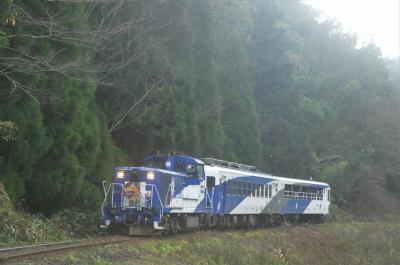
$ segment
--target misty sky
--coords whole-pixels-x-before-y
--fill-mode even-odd
[[[400,0],[304,0],[305,3],[310,5],[322,12],[322,18],[328,17],[337,19],[342,24],[344,31],[350,31],[356,33],[359,38],[359,46],[372,40],[377,46],[381,47],[383,55],[389,57],[398,57],[400,54]]]

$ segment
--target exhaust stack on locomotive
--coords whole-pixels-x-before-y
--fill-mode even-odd
[[[183,155],[160,155],[150,156],[145,159],[143,167],[116,167],[111,184],[103,183],[105,197],[102,207],[103,219],[106,227],[121,228],[131,235],[167,232],[171,233],[207,227],[237,227],[275,224],[287,219],[302,221],[324,221],[329,213],[330,193],[330,188],[328,184],[320,182],[296,179],[282,178],[259,172],[255,167],[211,158],[199,159]]]

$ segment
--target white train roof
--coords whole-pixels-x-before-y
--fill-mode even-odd
[[[253,176],[260,177],[289,182],[303,184],[307,184],[320,186],[329,187],[329,184],[322,182],[317,181],[307,180],[292,178],[280,177],[276,176],[266,173],[258,171],[248,170],[238,169],[226,166],[222,166],[213,164],[208,164],[207,161],[205,166],[207,166],[215,170],[221,171],[229,173],[239,174],[243,174],[243,176]]]

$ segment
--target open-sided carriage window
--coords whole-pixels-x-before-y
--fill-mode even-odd
[[[317,193],[317,200],[323,200],[323,190],[324,189],[320,188],[315,189],[318,191],[316,191]]]
[[[285,184],[285,191],[290,192],[294,191],[293,190],[293,185],[287,184]]]
[[[272,185],[268,185],[268,192],[269,198],[272,198]]]

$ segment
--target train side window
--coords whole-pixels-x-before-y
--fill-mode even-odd
[[[246,190],[245,183],[241,182],[239,182],[241,192],[241,196],[246,197],[246,193],[247,195]]]
[[[250,183],[245,183],[246,191],[246,196],[251,196],[251,190]]]
[[[232,194],[232,182],[233,181],[229,180],[227,182],[227,194]]]
[[[237,186],[238,185],[237,181],[232,180],[232,194],[236,196],[238,195],[238,191]]]
[[[233,195],[239,196],[239,193],[238,184],[240,184],[236,181],[233,182],[233,187],[234,191],[233,189]]]
[[[272,185],[268,185],[268,190],[269,198],[272,198]]]

